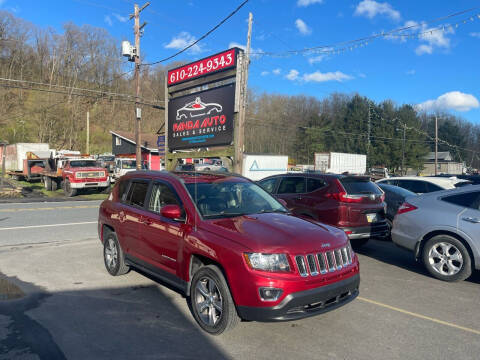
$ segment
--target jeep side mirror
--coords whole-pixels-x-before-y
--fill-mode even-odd
[[[161,216],[170,219],[175,220],[180,218],[182,214],[181,208],[177,205],[166,205],[161,208],[160,213]]]

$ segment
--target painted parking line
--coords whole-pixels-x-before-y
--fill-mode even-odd
[[[480,330],[473,329],[462,326],[434,318],[416,313],[392,306],[379,302],[369,299],[361,297],[357,297],[357,299],[365,302],[385,308],[398,312],[411,316],[443,325],[475,334],[480,336]]]
[[[24,229],[41,228],[51,227],[68,226],[82,225],[91,224],[96,224],[99,222],[95,221],[92,221],[88,222],[83,222],[71,223],[55,224],[39,225],[27,226],[9,227],[5,227],[1,228],[0,226],[0,231],[9,230],[17,230]]]
[[[37,211],[48,210],[77,209],[98,208],[99,208],[99,205],[79,205],[77,206],[67,206],[49,207],[29,208],[8,209],[0,209],[0,213],[14,212],[29,211]]]

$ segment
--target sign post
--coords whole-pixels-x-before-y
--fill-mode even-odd
[[[238,83],[241,83],[240,64],[244,52],[236,47],[228,50],[168,71],[165,92],[166,105],[165,116],[166,135],[165,140],[165,165],[167,170],[174,170],[179,158],[197,157],[227,157],[233,161],[235,154],[235,145],[238,138],[238,122],[239,98]]]

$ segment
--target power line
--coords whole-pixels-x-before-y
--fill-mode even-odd
[[[474,7],[466,10],[461,11],[438,18],[428,21],[395,29],[381,33],[345,41],[338,42],[326,45],[321,45],[300,49],[281,52],[263,52],[252,53],[252,55],[267,56],[297,55],[305,53],[321,53],[326,54],[343,52],[347,50],[351,50],[355,47],[368,45],[368,42],[379,38],[400,37],[420,37],[426,34],[430,34],[436,31],[445,31],[446,27],[445,25],[432,29],[427,29],[426,31],[415,33],[401,34],[403,32],[437,22],[442,21],[468,13],[478,9],[478,7]],[[465,23],[469,20],[473,21],[475,16],[480,19],[480,14],[475,14],[475,15],[454,24],[456,28],[460,24]]]
[[[195,41],[181,50],[180,50],[174,54],[165,58],[154,62],[142,64],[144,66],[154,65],[160,63],[164,62],[173,58],[184,52],[195,45],[199,42],[204,39],[217,29],[222,25],[230,18],[238,12],[249,0],[244,0],[241,4],[226,17],[210,30]]]
[[[94,98],[98,99],[105,96],[97,95],[82,94],[76,93],[71,93],[63,91],[45,89],[33,88],[28,88],[16,85],[0,84],[0,87],[9,88],[15,88],[24,90],[29,91],[35,91],[51,93],[61,94],[69,96],[74,96]],[[159,109],[164,109],[164,107],[159,105],[145,102],[136,102],[139,104],[148,106]],[[135,100],[121,99],[115,99],[113,100],[134,103],[135,103]]]
[[[0,78],[0,81],[28,84],[62,88],[69,90],[72,90],[90,92],[95,93],[101,96],[117,96],[129,98],[135,98],[134,95],[119,93],[102,91],[89,89],[85,88],[81,88],[63,85],[59,85],[46,83],[36,82],[16,79]],[[145,99],[143,100],[153,102],[155,101],[160,102],[164,102],[164,100],[149,100]]]

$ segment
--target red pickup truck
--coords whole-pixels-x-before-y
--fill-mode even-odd
[[[83,189],[89,189],[93,188],[100,192],[107,190],[110,186],[110,182],[108,173],[105,168],[99,166],[94,159],[84,158],[61,158],[57,159],[48,159],[46,168],[50,168],[41,173],[46,190],[54,191],[59,187],[63,188],[66,196],[71,197],[76,195],[78,190]]]

